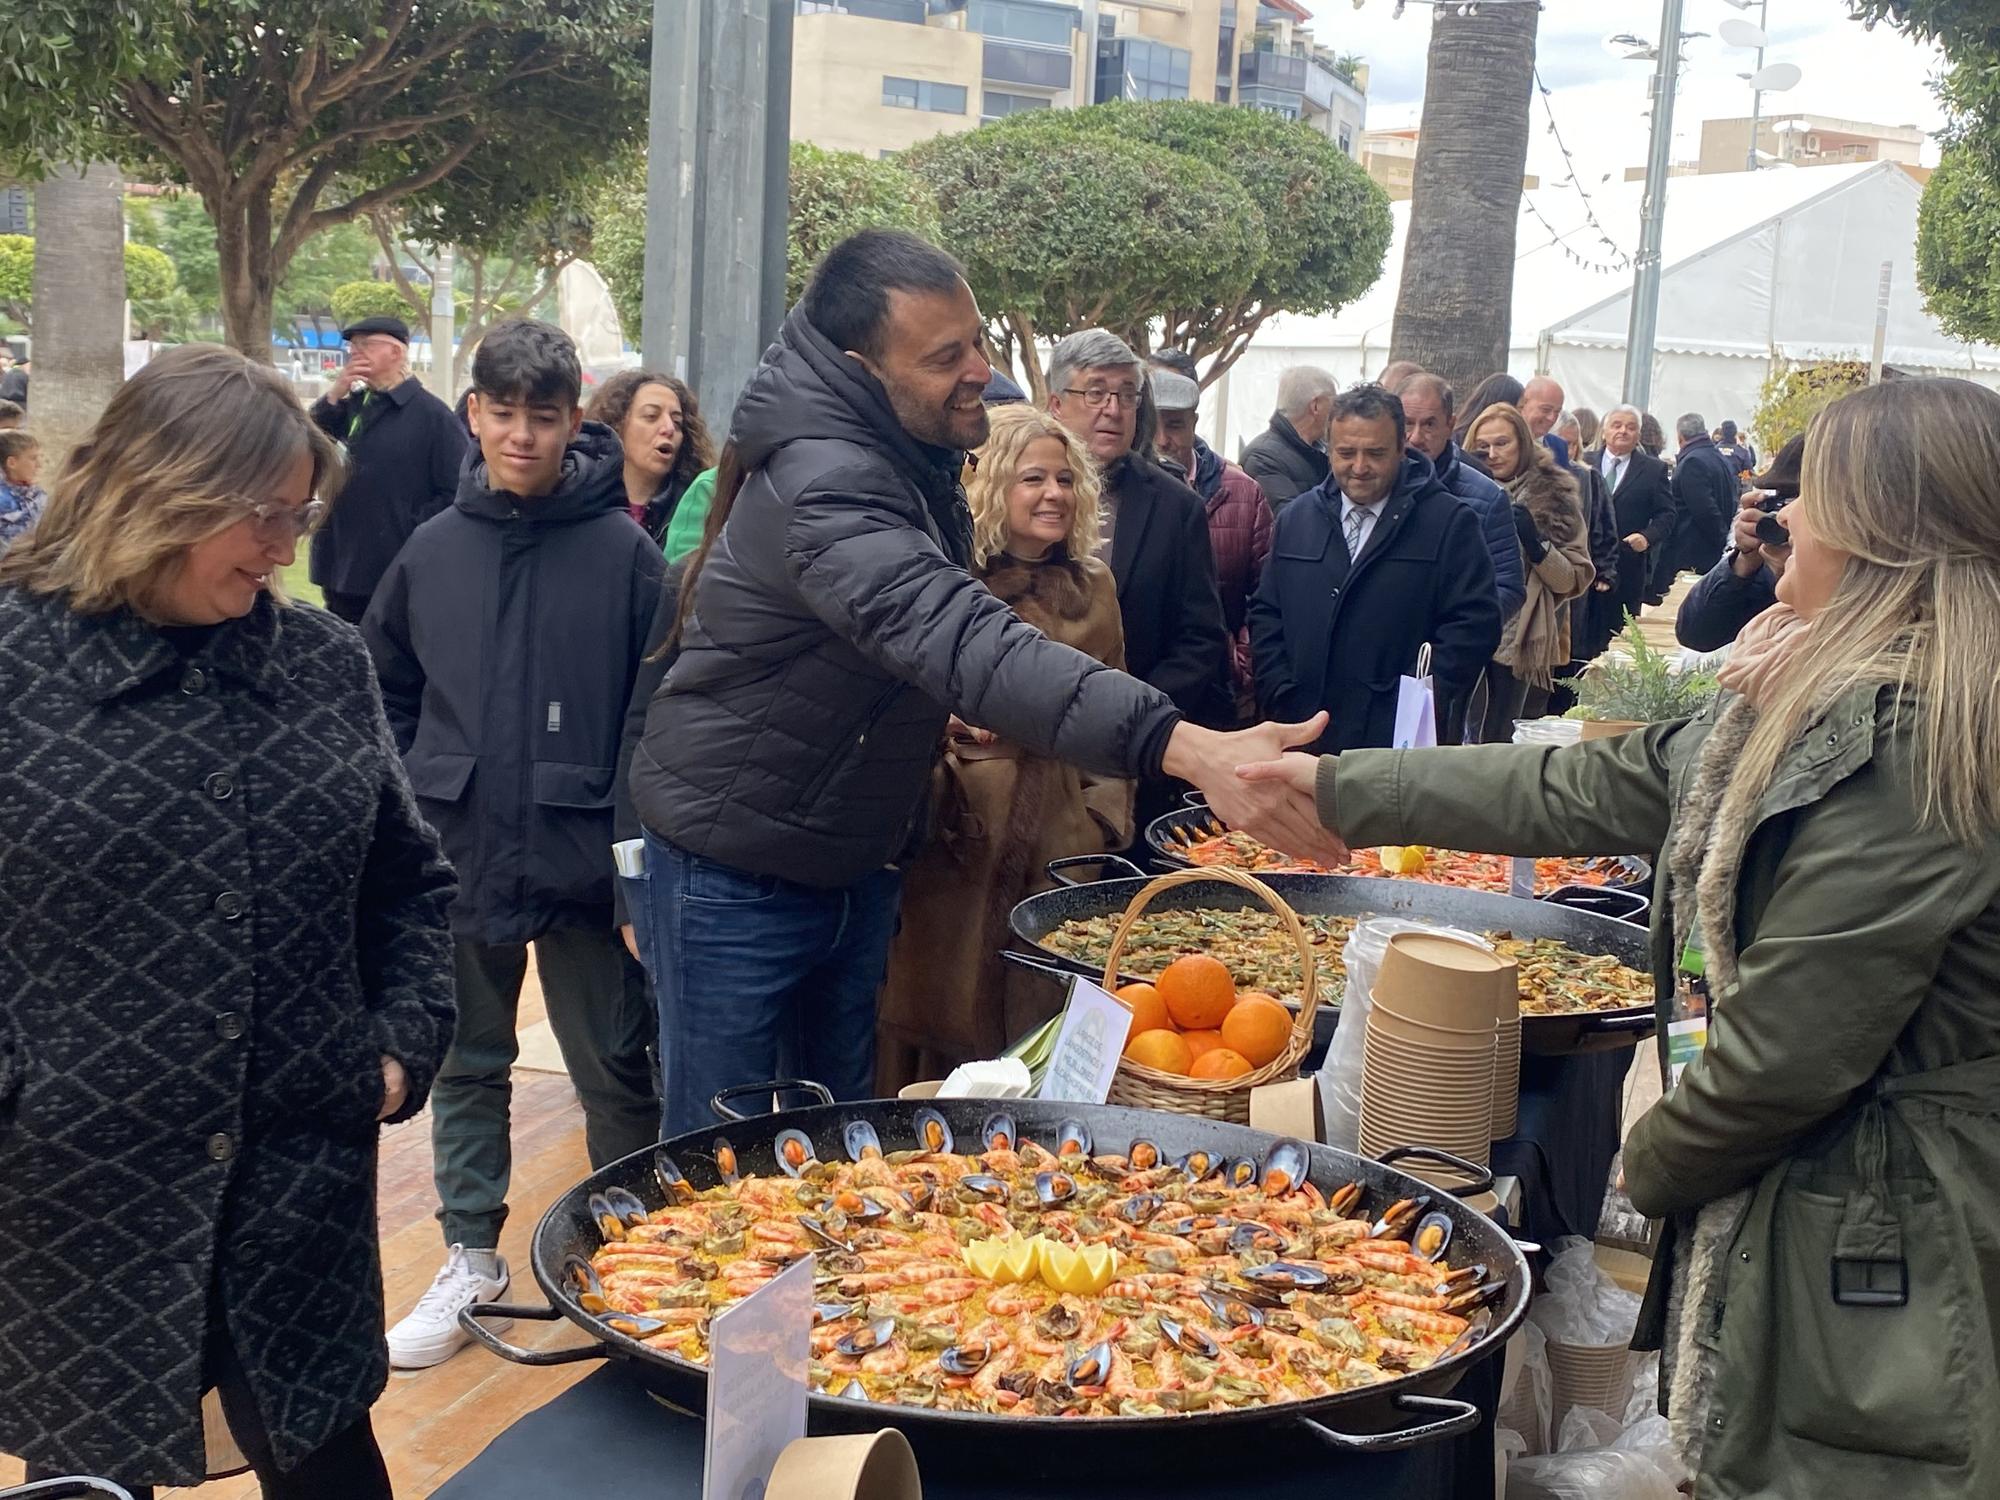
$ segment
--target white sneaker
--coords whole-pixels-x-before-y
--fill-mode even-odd
[[[456,1322],[461,1310],[471,1305],[497,1301],[505,1294],[511,1277],[504,1258],[497,1261],[498,1275],[489,1279],[471,1263],[462,1245],[453,1244],[443,1267],[410,1313],[386,1333],[391,1366],[402,1369],[428,1368],[444,1362],[471,1340]],[[495,1320],[490,1327],[505,1328],[506,1320]]]

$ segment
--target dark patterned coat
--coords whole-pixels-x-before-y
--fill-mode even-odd
[[[400,1059],[411,1081],[400,1119],[420,1110],[454,1024],[447,909],[454,879],[411,797],[359,634],[321,611],[260,602],[248,617],[222,625],[188,658],[131,614],[87,617],[13,587],[0,589],[0,1393],[0,1448],[42,1464],[148,1482],[190,1483],[202,1477],[201,1360],[212,1292],[283,1466],[291,1464],[365,1413],[387,1379],[374,1185],[383,1053]]]

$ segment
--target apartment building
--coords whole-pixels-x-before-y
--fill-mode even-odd
[[[1890,161],[1919,166],[1925,133],[1914,125],[1890,126],[1807,113],[1780,113],[1762,117],[1757,124],[1756,141],[1759,166],[1808,166]],[[1748,116],[1703,121],[1697,170],[1704,175],[1748,170],[1752,122]]]
[[[1069,107],[1116,99],[1182,98],[1240,104],[1311,123],[1358,160],[1366,106],[1366,69],[1359,59],[1340,56],[1314,41],[1298,0],[796,0],[792,109],[792,134],[825,147],[884,156],[944,132],[963,131],[1022,110]]]

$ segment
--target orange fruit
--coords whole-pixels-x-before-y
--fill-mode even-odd
[[[1173,1024],[1155,986],[1148,983],[1136,982],[1117,989],[1114,994],[1132,1011],[1132,1020],[1128,1029],[1128,1037],[1135,1037],[1150,1030],[1171,1028]]]
[[[1267,996],[1255,995],[1242,998],[1225,1016],[1220,1031],[1222,1044],[1249,1060],[1253,1066],[1260,1067],[1276,1059],[1284,1050],[1290,1039],[1293,1019],[1282,1005]]]
[[[1226,1044],[1223,1032],[1214,1029],[1184,1031],[1182,1035],[1189,1048],[1192,1057],[1199,1058],[1203,1053]]]
[[[1226,1079],[1244,1076],[1253,1070],[1252,1064],[1241,1054],[1225,1046],[1209,1050],[1196,1059],[1188,1071],[1190,1077],[1208,1079]]]
[[[1170,1073],[1187,1075],[1193,1062],[1185,1038],[1171,1029],[1154,1029],[1136,1035],[1127,1044],[1123,1056],[1137,1063]]]
[[[1178,958],[1158,977],[1156,987],[1174,1023],[1184,1030],[1212,1029],[1218,1027],[1235,1000],[1235,985],[1228,969],[1216,959],[1201,953]]]
[[[1282,1002],[1267,992],[1255,990],[1239,991],[1237,998],[1237,1004],[1252,1000],[1261,1000],[1282,1006]]]

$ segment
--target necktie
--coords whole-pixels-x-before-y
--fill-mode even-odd
[[[1612,473],[1610,483],[1610,489],[1614,494],[1619,486],[1627,459],[1614,457]]]
[[[1368,512],[1358,507],[1350,507],[1344,526],[1345,541],[1351,562],[1357,561],[1360,553],[1363,535],[1369,519]]]

